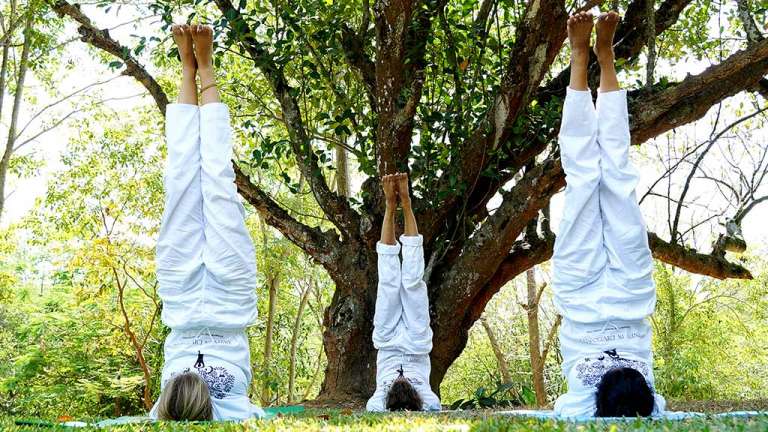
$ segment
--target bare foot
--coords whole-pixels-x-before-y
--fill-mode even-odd
[[[585,64],[588,60],[588,53],[589,45],[593,24],[593,15],[588,12],[580,12],[570,17],[567,22],[567,28],[569,40],[571,45],[572,57],[572,61],[583,61]]]
[[[181,62],[183,68],[192,71],[197,70],[197,64],[193,48],[193,42],[190,30],[190,26],[186,25],[173,25],[171,28],[173,39],[177,46]]]
[[[194,50],[198,65],[201,70],[206,69],[211,69],[213,66],[212,56],[213,50],[213,31],[210,26],[202,25],[191,25],[190,27],[192,40],[194,41]]]
[[[596,29],[596,42],[594,47],[594,51],[598,59],[599,63],[614,63],[613,41],[616,28],[620,20],[619,13],[612,11],[600,15],[597,20]]]

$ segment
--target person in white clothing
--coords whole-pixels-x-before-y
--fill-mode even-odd
[[[150,413],[150,417],[162,420],[237,420],[263,416],[263,411],[249,402],[248,391],[252,377],[249,345],[245,330],[256,318],[256,266],[253,244],[244,223],[244,209],[239,200],[234,182],[230,120],[227,106],[221,103],[215,83],[212,59],[212,28],[205,26],[173,26],[172,31],[182,62],[182,75],[178,103],[169,104],[166,109],[166,133],[168,145],[168,158],[164,176],[165,205],[156,253],[159,294],[163,302],[162,321],[172,330],[165,340],[161,395]],[[200,78],[201,106],[198,106],[198,91],[195,78],[196,73]]]
[[[555,414],[563,417],[586,416],[612,417],[633,416],[648,416],[661,413],[665,407],[664,398],[655,393],[649,315],[653,312],[656,300],[655,285],[652,277],[653,263],[644,222],[636,198],[638,174],[628,159],[630,139],[626,92],[619,88],[614,65],[613,38],[619,17],[614,11],[600,15],[597,19],[595,53],[601,68],[600,87],[595,108],[587,81],[590,36],[593,28],[593,15],[579,12],[568,20],[568,34],[572,48],[571,79],[564,105],[559,140],[562,162],[566,175],[565,205],[553,255],[553,287],[556,306],[563,317],[560,337],[563,360],[562,368],[568,384],[568,391],[555,401]]]
[[[429,355],[432,348],[432,331],[430,325],[428,292],[424,279],[424,266],[423,239],[418,230],[409,195],[408,178],[406,174],[385,175],[382,180],[386,204],[385,213],[380,240],[377,245],[379,278],[374,320],[373,342],[377,352],[376,390],[367,403],[367,410],[375,412],[392,411],[439,411],[441,407],[439,398],[432,390],[429,383],[431,367]],[[397,209],[398,197],[403,209],[405,228],[399,244],[396,239],[395,213]],[[399,258],[402,244],[402,264]]]

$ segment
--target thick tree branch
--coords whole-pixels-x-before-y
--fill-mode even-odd
[[[509,192],[505,192],[503,201],[499,208],[484,221],[482,225],[465,245],[458,258],[440,273],[440,292],[435,294],[437,298],[436,307],[450,309],[463,304],[469,310],[477,301],[478,296],[497,271],[504,260],[505,256],[500,256],[499,251],[507,251],[512,249],[516,239],[539,210],[545,207],[552,196],[565,186],[565,180],[559,161],[549,159],[526,173]],[[473,321],[478,318],[483,309],[478,309],[476,315],[471,315]],[[447,318],[452,314],[444,315],[441,309],[439,316]],[[455,287],[458,289],[445,289],[445,287]],[[493,293],[489,293],[487,299],[492,297]]]
[[[721,63],[710,67],[700,74],[688,77],[679,83],[663,90],[648,91],[642,90],[633,91],[629,96],[632,101],[630,110],[632,139],[632,144],[639,144],[674,128],[699,119],[704,116],[711,106],[735,94],[752,87],[768,72],[768,40],[764,40],[734,54]]]
[[[296,220],[267,194],[252,183],[250,178],[234,163],[236,177],[235,182],[241,196],[255,208],[268,224],[274,227],[330,272],[337,271],[338,258],[337,254],[342,248],[341,243],[332,232],[323,232],[320,228],[308,226]]]
[[[648,22],[645,10],[646,0],[635,0],[628,7],[616,32],[615,41],[615,57],[630,60],[636,58],[641,52],[646,42],[647,26]],[[656,12],[654,21],[657,37],[677,22],[682,12],[693,0],[665,0],[659,7]],[[570,68],[567,67],[539,91],[539,101],[549,100],[552,96],[563,97],[569,80]],[[596,64],[596,57],[591,53],[590,63],[589,82],[594,83],[599,73],[599,69]]]
[[[554,0],[531,1],[527,7],[523,18],[516,30],[515,40],[501,85],[500,91],[482,123],[472,133],[468,140],[462,143],[458,153],[460,157],[455,170],[447,170],[442,176],[434,193],[441,193],[452,188],[452,177],[459,176],[458,183],[467,188],[462,194],[450,193],[438,208],[431,211],[435,215],[424,227],[428,233],[438,230],[435,223],[441,223],[447,214],[457,211],[456,207],[460,202],[461,197],[472,192],[481,180],[480,174],[490,161],[490,155],[500,144],[509,140],[512,135],[511,126],[527,106],[560,49],[566,34],[566,26],[567,14],[562,1]]]
[[[752,279],[753,277],[749,271],[743,267],[737,264],[729,262],[722,256],[702,254],[694,249],[679,245],[670,243],[663,240],[653,233],[649,233],[649,245],[652,251],[654,258],[693,273],[704,275],[719,279]]]
[[[472,173],[478,172],[477,158],[483,158],[485,154],[507,140],[511,134],[510,127],[527,105],[537,87],[549,68],[560,49],[566,33],[566,24],[567,14],[561,1],[553,0],[544,0],[529,3],[522,21],[516,31],[515,43],[509,57],[509,62],[501,86],[500,92],[496,97],[494,105],[486,116],[487,123],[477,128],[466,145],[465,159],[462,163],[462,173],[466,168]]]
[[[160,111],[164,113],[166,107],[169,102],[167,96],[159,84],[132,55],[130,50],[112,38],[108,31],[99,29],[93,25],[90,19],[81,12],[79,5],[70,3],[66,1],[57,1],[52,4],[53,9],[61,16],[68,16],[80,24],[78,31],[82,37],[81,40],[118,58],[126,65],[121,74],[131,76],[143,85],[154,99]]]
[[[461,353],[465,347],[469,330],[482,313],[490,299],[495,295],[508,280],[534,266],[548,260],[551,255],[552,246],[548,244],[550,240],[535,240],[534,242],[518,241],[511,247],[509,255],[504,259],[499,271],[504,277],[495,278],[472,296],[466,299],[469,303],[452,304],[450,299],[445,296],[435,295],[430,296],[432,304],[439,311],[435,315],[438,319],[434,320],[432,326],[438,338],[459,332],[461,337],[450,339],[459,343],[452,343],[436,344],[431,353],[434,365],[451,364],[445,360],[452,360]],[[431,381],[433,388],[437,388],[440,378],[445,373],[434,366]]]
[[[425,54],[433,19],[442,9],[448,0],[378,0],[374,6],[377,54],[375,61],[376,95],[376,105],[378,109],[377,141],[379,173],[383,175],[399,171],[407,171],[407,162],[413,137],[414,117],[421,97],[425,76]]]
[[[281,106],[292,149],[295,155],[300,170],[309,183],[310,187],[317,202],[332,223],[337,226],[345,238],[358,236],[360,227],[359,215],[351,208],[348,201],[331,190],[319,165],[319,159],[312,149],[311,140],[305,128],[298,103],[282,69],[274,61],[268,52],[255,40],[250,26],[239,10],[228,0],[215,0],[216,4],[224,16],[228,18],[229,24],[240,45],[248,53],[254,64],[266,77],[276,98]]]
[[[654,233],[648,232],[649,246],[655,259],[670,264],[687,271],[719,279],[752,279],[751,273],[741,265],[729,262],[724,257],[713,254],[704,254],[695,249],[668,242],[661,239]],[[517,241],[511,252],[502,262],[493,278],[489,281],[488,286],[502,286],[531,266],[537,265],[550,259],[553,253],[554,237],[547,239],[538,239],[531,243],[524,241]]]

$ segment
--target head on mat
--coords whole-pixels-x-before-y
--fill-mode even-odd
[[[213,419],[212,401],[207,383],[195,372],[187,372],[178,375],[169,380],[161,394],[158,404],[158,420],[175,421],[209,421]]]
[[[655,401],[653,391],[648,384],[644,375],[635,369],[627,367],[621,367],[612,369],[605,373],[597,387],[595,417],[635,417],[639,416],[646,417],[653,413]]]
[[[403,376],[399,376],[392,384],[387,394],[386,401],[386,409],[389,411],[421,411],[423,407],[423,402],[418,392],[408,380]]]

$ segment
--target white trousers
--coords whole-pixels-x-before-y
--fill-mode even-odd
[[[253,322],[257,316],[256,299],[256,265],[253,244],[244,223],[244,210],[236,191],[233,168],[231,164],[232,146],[229,112],[225,104],[216,103],[203,105],[171,104],[167,107],[166,131],[168,146],[168,159],[164,178],[165,194],[165,206],[156,257],[159,294],[163,302],[162,321],[172,329],[201,328],[244,328]]]
[[[563,116],[559,139],[562,163],[566,174],[565,207],[553,255],[553,285],[555,304],[564,319],[560,332],[561,351],[563,355],[563,371],[568,383],[568,392],[556,401],[555,414],[565,416],[593,415],[595,386],[606,372],[615,366],[630,366],[642,372],[652,387],[654,383],[652,367],[651,330],[647,317],[654,311],[656,299],[652,257],[648,244],[646,227],[636,197],[635,189],[638,183],[638,173],[628,159],[630,139],[626,94],[623,90],[599,94],[596,109],[589,91],[574,91],[569,87],[563,109]],[[664,409],[664,399],[657,395],[656,411]]]
[[[643,319],[653,312],[656,299],[654,282],[652,277],[653,265],[645,224],[637,202],[635,191],[639,176],[627,157],[630,139],[625,91],[600,93],[595,111],[590,93],[574,91],[569,89],[563,109],[563,119],[559,137],[562,164],[566,174],[565,207],[554,250],[553,263],[553,286],[556,304],[565,319],[585,323],[595,323],[614,319],[627,320]]]

